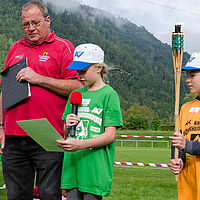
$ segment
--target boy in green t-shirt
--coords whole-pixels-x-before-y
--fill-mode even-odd
[[[115,148],[115,142],[116,128],[123,125],[118,94],[108,85],[104,84],[104,77],[107,72],[107,67],[104,63],[104,52],[99,46],[92,44],[83,44],[76,47],[72,64],[67,68],[77,70],[78,78],[85,87],[77,90],[82,94],[82,103],[78,109],[78,116],[72,113],[72,106],[68,100],[62,119],[65,120],[64,131],[67,136],[71,126],[77,125],[76,130],[76,134],[74,138],[69,136],[66,141],[57,140],[58,145],[66,151],[64,157],[62,175],[61,187],[67,191],[67,200],[91,200],[102,199],[102,196],[108,196],[110,192],[113,175]]]

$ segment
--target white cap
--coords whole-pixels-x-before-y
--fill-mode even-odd
[[[185,66],[186,67],[182,67],[182,70],[189,70],[196,69],[200,69],[200,52],[197,52],[193,53]]]
[[[86,68],[92,64],[97,63],[103,63],[104,61],[104,52],[99,46],[94,44],[88,43],[89,44],[84,44],[78,45],[75,49],[73,58],[73,62],[71,63],[67,69],[69,69],[82,70]]]

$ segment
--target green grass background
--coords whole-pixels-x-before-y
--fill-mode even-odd
[[[115,165],[114,170],[114,175],[112,187],[110,196],[102,199],[107,200],[173,200],[177,199],[177,183],[174,178],[174,175],[170,172],[169,168],[157,167],[147,167],[131,166]],[[141,142],[141,147],[132,147],[134,142],[129,142],[127,146],[125,142],[123,147],[121,147],[117,144],[116,148],[116,152],[115,161],[121,162],[150,163],[168,164],[170,159],[170,148],[166,148],[166,144],[160,144],[160,146],[153,148],[149,147],[144,143]],[[168,136],[172,135],[172,132],[160,132],[134,131],[118,131],[118,135],[124,134],[127,135],[153,135]],[[6,190],[0,190],[0,200],[6,200]],[[1,162],[0,165],[0,186],[4,184],[3,180]]]

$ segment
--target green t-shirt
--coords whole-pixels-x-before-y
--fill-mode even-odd
[[[97,148],[91,148],[75,151],[77,152],[65,152],[64,157],[62,174],[61,187],[63,189],[67,189],[78,188],[81,192],[85,192],[94,194],[102,196],[108,196],[110,192],[112,182],[113,174],[114,163],[115,149],[115,141],[107,145]],[[82,93],[82,103],[79,107],[78,112],[79,117],[80,115],[80,121],[77,126],[75,138],[81,140],[89,139],[97,136],[104,133],[104,128],[108,126],[112,126],[119,127],[123,125],[121,112],[120,107],[120,103],[118,95],[110,86],[106,85],[104,87],[98,90],[94,91],[88,91],[86,87],[76,90]],[[62,119],[65,120],[67,115],[71,113],[72,109],[72,105],[71,105],[68,100]]]

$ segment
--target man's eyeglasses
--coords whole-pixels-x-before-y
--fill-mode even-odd
[[[45,18],[40,19],[42,20],[35,20],[31,22],[25,22],[21,24],[23,25],[21,25],[23,29],[29,28],[31,24],[34,28],[39,26],[44,19],[45,21]]]

